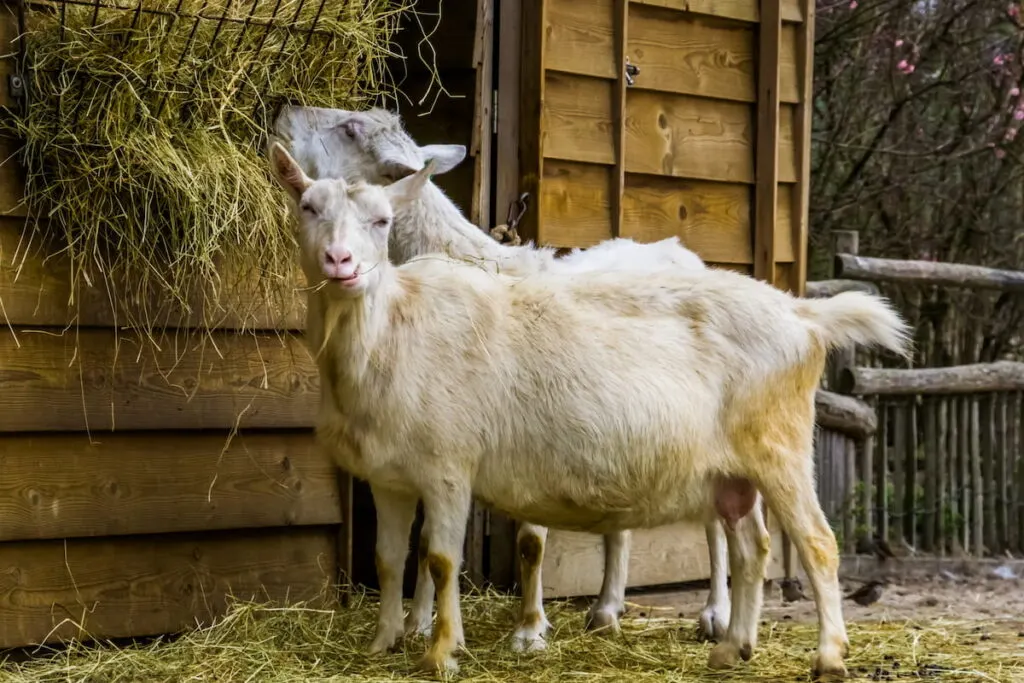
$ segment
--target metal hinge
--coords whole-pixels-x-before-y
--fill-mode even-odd
[[[492,110],[491,114],[492,122],[492,134],[497,136],[498,128],[498,92],[495,88],[492,92]]]
[[[8,75],[8,88],[11,99],[18,100],[23,99],[25,92],[24,79],[18,74],[12,74],[14,73]]]

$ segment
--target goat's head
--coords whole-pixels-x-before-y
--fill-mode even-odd
[[[459,164],[466,156],[466,146],[453,144],[419,146],[404,129],[397,115],[380,108],[357,112],[339,109],[293,106],[284,106],[275,123],[275,134],[290,150],[296,161],[313,179],[340,178],[352,183],[360,180],[377,184],[388,184],[423,169],[428,161],[435,161],[434,175],[447,172]]]
[[[274,174],[291,199],[292,209],[297,221],[301,264],[310,286],[319,287],[329,296],[338,298],[358,296],[378,283],[388,258],[388,236],[393,219],[393,213],[385,188],[363,182],[349,183],[342,179],[312,180],[279,142],[272,142],[268,153]],[[415,174],[406,180],[420,177]]]

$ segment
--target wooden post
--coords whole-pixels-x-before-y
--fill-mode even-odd
[[[892,459],[893,467],[893,503],[892,507],[898,517],[895,526],[898,533],[905,538],[905,507],[906,479],[905,468],[907,460],[907,406],[903,401],[894,406],[894,451]]]
[[[972,515],[973,526],[972,530],[973,544],[973,551],[976,557],[982,557],[984,553],[983,517],[984,495],[981,472],[980,430],[978,398],[971,398],[971,443],[970,447],[972,491],[973,502]]]
[[[336,565],[336,579],[338,587],[338,601],[343,607],[348,605],[351,593],[352,557],[352,477],[342,470],[337,469],[337,481],[341,521],[337,532]]]
[[[473,62],[476,73],[476,97],[473,129],[469,153],[475,157],[471,220],[486,232],[492,227],[491,206],[491,181],[494,104],[493,71],[493,0],[477,0],[476,31]]]
[[[938,454],[937,471],[937,485],[938,493],[937,502],[936,539],[939,555],[944,556],[947,550],[946,537],[946,516],[949,498],[947,492],[947,478],[949,453],[948,442],[949,408],[947,398],[940,398],[938,405],[938,418],[937,441]]]
[[[923,516],[923,531],[922,548],[929,552],[934,552],[936,547],[936,538],[941,537],[938,529],[940,516],[937,509],[938,505],[938,466],[939,460],[937,431],[938,427],[937,402],[934,398],[928,397],[924,399],[923,410],[925,462],[924,480],[925,488],[925,512]]]
[[[754,263],[754,277],[775,284],[776,276],[775,232],[777,228],[777,203],[779,147],[779,101],[781,22],[781,0],[760,0],[756,142],[755,170]]]
[[[1015,423],[1013,452],[1016,463],[1016,485],[1014,489],[1014,495],[1015,507],[1018,511],[1017,534],[1017,552],[1024,551],[1024,500],[1024,392],[1015,392],[1015,399],[1016,409],[1011,416]]]
[[[879,424],[878,437],[878,460],[876,468],[878,509],[878,525],[876,530],[882,538],[888,539],[890,531],[888,486],[889,478],[888,470],[890,449],[888,444],[889,432],[888,417],[889,419],[888,403],[880,401],[878,405]]]
[[[627,57],[629,0],[615,0],[614,8],[615,16],[613,22],[617,72],[612,104],[613,120],[613,130],[616,131],[614,150],[615,157],[611,193],[611,217],[612,239],[621,236],[623,221],[623,198],[625,187],[626,113],[627,84],[625,67]]]
[[[834,261],[835,278],[881,282],[958,287],[1013,292],[1024,292],[1024,271],[1009,271],[969,265],[907,260],[861,257],[848,252],[838,252]]]
[[[794,221],[794,242],[797,250],[790,289],[799,297],[805,292],[808,261],[808,236],[811,172],[811,138],[814,100],[813,95],[813,67],[816,1],[812,0],[803,0],[801,4],[805,19],[797,28],[797,75],[799,90],[799,99],[794,118],[794,130],[798,168],[797,205]]]
[[[905,461],[904,471],[905,475],[904,511],[904,536],[908,543],[916,547],[918,542],[917,533],[917,479],[918,461],[917,456],[918,432],[916,397],[909,399],[906,408],[907,413],[906,424],[907,429]]]
[[[996,444],[995,431],[994,394],[987,394],[981,398],[979,408],[980,412],[979,425],[981,430],[979,448],[982,460],[981,467],[981,476],[984,487],[983,495],[984,513],[983,535],[985,544],[991,549],[995,548],[997,534],[995,526],[996,514],[996,490],[994,473]]]
[[[961,538],[961,547],[966,552],[970,552],[971,544],[971,507],[970,492],[971,488],[970,467],[970,431],[971,399],[965,396],[959,403],[959,428],[958,433],[960,441],[958,449],[959,457],[959,474],[961,507],[963,519]]]
[[[994,410],[996,442],[994,470],[995,470],[994,482],[996,510],[997,510],[996,523],[997,532],[994,544],[990,549],[993,554],[1000,553],[1008,548],[1009,528],[1009,510],[1007,466],[1007,433],[1006,394],[997,394],[994,399]]]

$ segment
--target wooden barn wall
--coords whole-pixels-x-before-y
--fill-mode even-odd
[[[746,273],[800,293],[805,280],[807,195],[809,184],[809,107],[813,30],[813,3],[803,0],[524,0],[519,18],[502,9],[501,17],[520,21],[521,44],[499,46],[499,138],[513,130],[519,143],[516,151],[498,144],[499,196],[526,190],[536,199],[521,228],[524,237],[559,248],[586,247],[616,236],[647,242],[676,236],[710,265]],[[707,578],[708,561],[703,529],[698,525],[684,524],[634,532],[629,585],[644,586]],[[546,596],[592,594],[601,587],[602,566],[600,537],[551,531],[543,570]],[[785,541],[769,513],[774,542],[769,576],[781,575]],[[515,179],[501,178],[502,157],[516,162]],[[640,69],[631,85],[625,76],[625,59]],[[505,103],[517,111],[512,122]]]
[[[77,321],[71,318],[67,262],[57,258],[44,262],[42,249],[24,251],[25,212],[17,206],[24,189],[21,171],[8,157],[15,144],[5,139],[0,181],[0,387],[0,647],[14,647],[74,636],[115,637],[173,632],[222,612],[226,596],[290,601],[334,596],[324,588],[348,562],[348,483],[314,448],[311,428],[318,396],[316,370],[300,338],[304,303],[291,287],[281,294],[285,305],[244,320],[228,317],[200,350],[189,319],[162,333],[158,352],[132,332],[113,327],[118,317],[100,287],[85,291]],[[9,45],[16,32],[16,20],[6,4],[0,12],[0,39]],[[10,107],[6,78],[15,66],[7,57],[0,64],[0,106]],[[236,296],[245,298],[248,287],[239,285]],[[265,330],[242,333],[241,326]],[[202,311],[202,291],[194,297]]]

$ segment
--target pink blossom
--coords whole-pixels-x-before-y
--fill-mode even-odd
[[[1010,97],[1016,97],[1020,95],[1020,91],[1019,87],[1014,86],[1014,87],[1010,89],[1009,93]]]
[[[901,73],[905,74],[909,74],[913,73],[915,69],[915,65],[910,63],[905,58],[897,64],[897,68]]]
[[[853,10],[857,9],[858,5],[858,0],[851,0],[849,4],[849,10]]]
[[[1000,54],[1001,55],[996,55],[993,59],[993,63],[1000,66],[1004,64],[1005,60],[1004,56]]]
[[[894,44],[896,48],[902,47],[904,43],[904,40],[900,38],[901,39],[896,39],[895,43]]]
[[[1013,118],[1018,121],[1024,121],[1024,108],[1019,107],[1013,111]]]
[[[1007,13],[1010,17],[1017,18],[1020,12],[1020,7],[1016,4],[1010,4],[1007,9]]]
[[[1013,141],[1018,133],[1017,129],[1013,128],[1009,128],[1005,131],[1004,138],[1007,141]]]
[[[996,148],[994,151],[995,155],[997,159],[1003,159],[1006,155],[1006,151],[1000,148]]]

